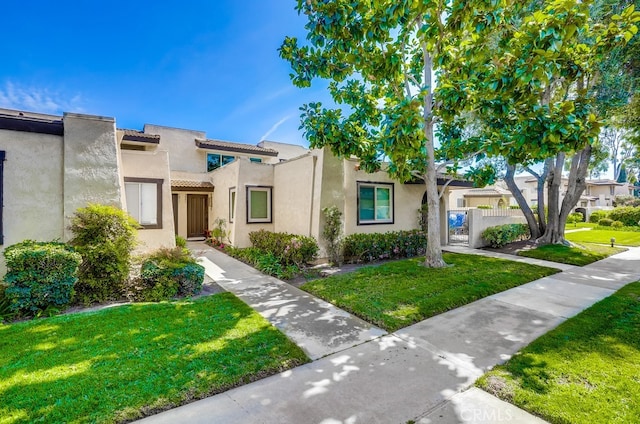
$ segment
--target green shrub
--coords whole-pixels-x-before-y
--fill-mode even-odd
[[[70,228],[74,236],[70,243],[82,256],[83,262],[79,270],[79,277],[76,286],[75,300],[85,304],[117,299],[123,295],[124,282],[129,278],[131,251],[134,247],[137,225],[134,219],[121,210],[111,206],[97,205],[93,204],[77,210],[72,219]]]
[[[596,210],[591,213],[589,217],[589,222],[593,223],[597,223],[602,219],[607,217],[607,211],[601,210]]]
[[[283,265],[294,265],[301,266],[314,260],[317,256],[319,248],[315,239],[310,237],[285,233],[276,233],[263,230],[248,233],[253,247],[272,254],[279,259]]]
[[[187,243],[186,239],[176,234],[175,236],[175,240],[176,246],[182,248],[186,248],[187,244]]]
[[[323,238],[327,243],[327,251],[329,262],[333,265],[338,265],[341,261],[341,255],[342,245],[341,241],[342,225],[342,212],[335,206],[322,209],[325,220],[324,228],[322,234]]]
[[[640,207],[635,207],[627,206],[625,207],[619,207],[614,209],[608,214],[608,218],[612,219],[614,221],[619,221],[623,222],[624,226],[640,226]]]
[[[514,210],[520,209],[520,206],[518,205],[511,205],[510,204],[509,209],[516,209]]]
[[[493,206],[489,205],[479,205],[475,207],[478,209],[493,209]]]
[[[481,235],[484,240],[493,248],[498,248],[510,243],[528,238],[530,234],[528,225],[524,224],[507,224],[498,226],[490,227],[484,230]]]
[[[603,218],[598,221],[598,225],[601,226],[606,227],[610,227],[613,222],[613,220],[609,218]]]
[[[611,223],[611,227],[616,228],[620,228],[624,227],[624,223],[620,221],[614,221]]]
[[[7,297],[5,293],[8,287],[9,286],[3,283],[0,283],[0,323],[10,321],[14,317],[15,313],[11,307],[11,299]]]
[[[227,254],[252,266],[264,273],[282,279],[291,279],[298,275],[301,271],[297,265],[293,264],[283,264],[279,258],[270,252],[266,252],[260,249],[254,247],[244,248],[236,248],[232,246],[226,246],[224,249]]]
[[[177,247],[173,249],[162,248],[151,254],[143,261],[139,278],[134,279],[130,292],[130,297],[137,301],[158,301],[170,299],[176,297],[193,296],[201,291],[204,278],[204,268],[196,262],[187,249]]]
[[[625,206],[640,207],[640,198],[635,197],[631,196],[616,196],[613,202],[614,207],[621,207]]]
[[[571,224],[575,224],[579,222],[583,222],[583,215],[580,213],[574,212],[576,213],[570,213],[567,217],[566,223]]]
[[[3,253],[6,260],[7,272],[3,281],[8,285],[4,294],[9,301],[12,312],[28,315],[36,315],[46,311],[55,311],[69,304],[74,293],[73,288],[77,280],[78,268],[82,260],[80,255],[67,245],[56,242],[44,242],[27,241],[7,247]]]
[[[224,247],[225,242],[228,238],[229,233],[226,229],[226,220],[223,218],[216,218],[214,222],[214,228],[210,231],[210,235],[209,240],[214,246]]]
[[[359,261],[368,262],[388,259],[413,257],[425,254],[427,241],[425,232],[417,230],[400,231],[381,233],[361,234],[352,234],[344,238],[344,256],[352,261]]]

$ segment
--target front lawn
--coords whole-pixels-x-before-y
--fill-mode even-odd
[[[615,244],[617,245],[630,246],[640,246],[640,232],[623,231],[615,230],[605,230],[600,227],[597,229],[567,233],[566,232],[565,238],[570,241],[578,243],[592,243],[609,244],[612,237],[616,239]]]
[[[115,422],[134,419],[214,394],[309,361],[304,353],[258,314],[230,293],[222,293],[192,301],[129,305],[91,313],[72,314],[27,322],[0,326],[0,423],[35,422]]]
[[[606,246],[594,244],[585,244],[578,247],[570,247],[562,245],[543,245],[534,249],[518,251],[518,255],[533,258],[574,265],[583,266],[602,259],[612,255],[627,250],[623,248]]]
[[[576,223],[567,223],[565,226],[565,231],[568,230],[572,230],[586,228],[592,228],[598,225],[596,224],[598,223],[583,222],[580,222]]]
[[[479,386],[495,395],[535,414],[552,423],[637,423],[640,416],[640,325],[640,281],[625,287],[533,342],[505,364],[484,375],[478,382]]]
[[[393,262],[378,266],[364,267],[354,272],[312,281],[303,285],[301,288],[364,319],[389,331],[394,331],[432,316],[469,303],[476,300],[543,277],[558,272],[558,270],[511,261],[473,255],[446,253],[443,259],[452,266],[442,269],[429,269],[421,266],[422,259],[410,259]]]

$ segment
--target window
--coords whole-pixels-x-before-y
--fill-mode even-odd
[[[457,199],[457,207],[465,207],[465,199],[461,198]]]
[[[358,182],[358,225],[367,224],[393,223],[393,184],[381,183],[362,183]]]
[[[251,157],[250,160],[250,162],[257,163],[262,163],[262,159],[260,158]]]
[[[233,187],[229,189],[229,223],[233,223],[235,218],[236,196],[236,191],[235,187]]]
[[[216,154],[218,153],[207,153],[207,172],[214,170],[234,161],[236,159],[235,156]]]
[[[272,187],[264,186],[247,186],[247,223],[271,223],[272,219],[271,215],[272,209],[271,199],[272,195]]]
[[[3,165],[5,158],[5,151],[0,151],[0,245],[4,244],[3,221],[2,215],[3,207]]]
[[[162,179],[134,178],[129,178],[125,177],[125,192],[128,212],[144,229],[158,229],[162,228]]]

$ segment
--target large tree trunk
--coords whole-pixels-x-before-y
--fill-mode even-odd
[[[507,186],[511,192],[519,206],[525,217],[529,226],[532,240],[538,239],[541,234],[536,220],[534,214],[520,190],[515,183],[514,178],[516,166],[514,165],[507,164],[505,179]]]
[[[559,230],[560,188],[562,184],[562,171],[565,159],[565,153],[561,152],[556,155],[553,167],[549,172],[548,191],[548,221],[546,231],[540,238],[538,242],[542,244],[559,244],[564,242],[564,230],[560,235]]]
[[[549,189],[549,223],[545,232],[539,241],[544,244],[569,244],[564,237],[564,231],[567,218],[579,200],[586,187],[586,180],[592,149],[591,145],[587,144],[584,148],[575,154],[572,161],[568,181],[567,191],[560,207],[559,203],[559,184],[556,188],[553,185],[556,179],[555,175],[551,176],[551,183]],[[556,158],[556,163],[552,175],[557,173],[559,162],[564,162],[564,154],[559,154]],[[552,212],[552,204],[555,198],[555,207]],[[559,179],[561,182],[561,174]]]
[[[547,222],[546,214],[545,205],[544,187],[547,181],[551,167],[553,166],[553,158],[549,158],[544,161],[543,171],[541,174],[536,176],[537,180],[537,200],[538,218],[540,233],[543,234],[546,232]]]
[[[428,209],[427,220],[427,247],[426,256],[424,264],[426,267],[439,268],[447,266],[442,257],[442,250],[440,236],[440,213],[439,200],[435,162],[435,155],[433,125],[433,115],[432,111],[433,103],[433,93],[431,77],[432,67],[432,57],[423,44],[424,62],[424,76],[426,85],[429,90],[429,95],[425,96],[423,116],[425,124],[424,129],[426,144],[426,157],[427,161],[424,175],[427,197],[427,205]]]

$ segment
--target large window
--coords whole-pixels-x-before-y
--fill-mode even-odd
[[[235,218],[236,198],[236,191],[235,187],[233,187],[229,189],[229,223],[233,223]]]
[[[393,223],[393,184],[377,183],[368,183],[358,182],[358,225],[367,224],[382,224]]]
[[[158,229],[162,228],[162,179],[134,178],[125,178],[125,191],[128,213],[141,225],[146,229]]]
[[[267,186],[247,186],[247,223],[272,223],[272,188]]]
[[[218,168],[232,162],[236,159],[235,156],[229,155],[225,155],[214,153],[207,153],[207,170],[208,172]]]

